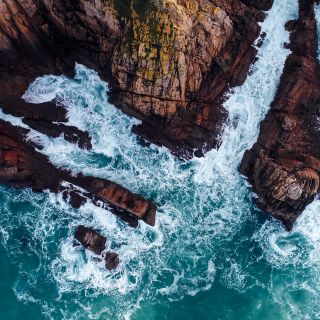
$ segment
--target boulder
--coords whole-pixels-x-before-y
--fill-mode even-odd
[[[120,262],[118,254],[113,252],[107,252],[105,256],[105,258],[106,268],[111,271],[117,268]]]
[[[90,250],[96,254],[100,255],[105,248],[106,242],[107,239],[96,231],[91,228],[88,228],[82,225],[80,225],[76,230],[75,235],[75,239],[79,241],[83,246],[85,248],[89,250]]]

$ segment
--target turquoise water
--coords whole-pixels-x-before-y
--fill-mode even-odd
[[[35,103],[56,99],[68,109],[69,123],[90,132],[93,139],[93,151],[83,151],[59,138],[51,139],[32,130],[28,139],[37,140],[43,146],[42,150],[54,164],[79,172],[109,178],[155,201],[158,205],[157,221],[155,229],[141,222],[137,229],[130,228],[110,213],[89,203],[76,211],[62,200],[61,196],[48,193],[36,194],[28,190],[16,190],[0,186],[0,267],[1,273],[0,294],[0,319],[109,319],[135,319],[139,320],[172,319],[320,319],[320,201],[316,201],[308,207],[298,221],[292,233],[287,233],[278,222],[263,214],[252,204],[254,196],[245,180],[237,171],[245,149],[250,148],[255,141],[259,131],[259,122],[263,119],[274,96],[288,50],[282,46],[290,37],[283,27],[286,21],[297,17],[298,10],[296,0],[277,0],[262,27],[267,34],[264,44],[259,50],[259,57],[244,85],[234,90],[225,103],[231,117],[223,132],[221,149],[208,152],[204,158],[183,162],[176,159],[163,147],[144,148],[129,130],[136,121],[124,115],[107,102],[108,87],[93,71],[77,64],[75,78],[44,76],[33,83],[24,96],[27,101]],[[73,232],[79,223],[96,228],[108,238],[107,247],[119,254],[121,261],[120,269],[110,272],[93,259],[92,255],[72,246]],[[1,117],[17,125],[22,125],[21,120],[1,113]]]

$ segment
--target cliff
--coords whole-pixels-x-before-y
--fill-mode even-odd
[[[51,137],[63,136],[68,142],[76,143],[82,148],[91,149],[91,139],[88,133],[67,125],[66,110],[53,102],[39,105],[30,104],[22,100],[22,95],[36,77],[46,74],[61,74],[72,76],[75,62],[79,62],[98,71],[101,77],[109,83],[111,88],[110,97],[112,102],[128,114],[142,120],[142,124],[134,128],[135,132],[151,142],[166,146],[181,157],[200,156],[207,150],[218,145],[220,129],[227,115],[221,104],[225,93],[229,88],[243,83],[256,52],[253,44],[260,32],[259,22],[265,18],[262,10],[270,9],[273,1],[237,0],[157,0],[153,1],[131,0],[0,0],[0,104],[4,112],[19,117],[32,128]],[[27,133],[25,129],[0,121],[0,182],[17,187],[30,187],[38,191],[45,189],[64,193],[74,206],[81,205],[84,196],[105,201],[116,213],[135,224],[140,218],[153,226],[156,208],[154,204],[109,181],[79,175],[74,177],[67,172],[56,168],[24,138]],[[79,194],[72,189],[63,187],[63,181],[83,189]]]
[[[21,109],[28,109],[28,117],[38,117],[34,109],[24,105],[20,98],[27,87],[36,76],[48,73],[72,74],[74,60],[95,69],[111,86],[111,101],[125,112],[142,120],[142,125],[135,128],[135,132],[144,137],[151,142],[169,147],[172,151],[183,157],[190,157],[194,153],[200,156],[207,150],[220,144],[218,137],[227,115],[221,104],[225,93],[230,87],[242,84],[245,79],[250,65],[255,58],[256,50],[253,45],[260,32],[259,22],[264,19],[264,13],[258,9],[269,9],[273,1],[205,0],[157,0],[153,1],[131,0],[120,1],[112,0],[97,1],[79,0],[75,1],[49,0],[0,0],[0,9],[3,14],[0,19],[0,65],[2,88],[0,92],[0,103],[7,108],[8,112],[21,114]],[[47,118],[42,113],[41,118]]]
[[[289,47],[292,52],[287,58],[277,93],[266,118],[262,123],[258,140],[251,150],[246,151],[240,169],[241,173],[247,176],[259,198],[258,203],[260,207],[282,221],[287,229],[291,230],[295,221],[305,208],[315,197],[319,190],[320,156],[319,125],[320,85],[320,66],[317,58],[318,40],[316,21],[314,11],[314,0],[300,0],[299,20],[287,22],[287,27],[291,34]]]

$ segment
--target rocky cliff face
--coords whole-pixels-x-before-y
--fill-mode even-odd
[[[102,77],[112,85],[111,100],[127,113],[143,120],[142,125],[135,128],[135,132],[152,142],[163,145],[182,156],[191,156],[194,151],[199,155],[218,144],[218,136],[227,114],[220,104],[224,94],[228,88],[242,83],[255,56],[256,50],[252,45],[259,35],[260,29],[258,22],[263,20],[264,14],[259,9],[269,9],[273,1],[205,0],[126,0],[122,1],[112,0],[95,1],[81,0],[74,1],[32,0],[0,0],[0,9],[3,14],[0,20],[0,69],[2,73],[1,80],[4,85],[0,93],[0,102],[8,108],[22,109],[16,104],[29,83],[38,75],[46,73],[72,73],[74,60],[99,71]],[[18,89],[11,93],[13,87]]]
[[[318,41],[316,23],[314,12],[314,0],[300,0],[299,20],[287,22],[287,27],[291,32],[290,43],[289,47],[292,51],[285,64],[284,70],[278,90],[269,112],[262,124],[260,134],[257,142],[252,149],[246,152],[240,170],[243,174],[247,176],[259,198],[258,202],[261,208],[284,222],[287,229],[291,230],[295,220],[312,200],[319,191],[320,155],[319,129],[320,85],[320,68],[317,56],[317,47]]]
[[[218,145],[218,137],[227,114],[220,104],[228,87],[242,84],[256,53],[252,45],[260,31],[258,22],[263,20],[264,14],[252,6],[248,6],[240,1],[178,0],[137,1],[125,1],[120,9],[118,4],[114,6],[124,31],[124,35],[114,49],[112,57],[112,74],[115,80],[111,97],[113,102],[126,112],[142,120],[143,124],[135,128],[135,132],[154,143],[165,145],[181,156],[200,155],[205,151]],[[264,9],[270,6],[260,4]]]

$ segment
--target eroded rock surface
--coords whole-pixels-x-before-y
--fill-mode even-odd
[[[242,1],[176,0],[143,1],[139,0],[133,1],[126,0],[120,5],[118,1],[113,1],[115,10],[123,27],[124,38],[114,47],[112,58],[112,75],[114,79],[111,95],[112,101],[126,112],[142,120],[142,124],[134,129],[136,133],[155,143],[166,146],[181,156],[200,155],[205,151],[218,145],[217,139],[227,115],[221,104],[225,92],[230,87],[242,84],[245,78],[257,51],[251,46],[260,33],[258,22],[263,20],[264,14],[253,6],[247,6]],[[261,4],[264,8],[269,7]]]
[[[111,100],[125,112],[142,120],[142,124],[135,128],[135,132],[155,143],[165,145],[181,156],[200,155],[206,150],[217,145],[221,127],[226,117],[226,112],[221,106],[223,95],[229,87],[239,85],[245,80],[249,66],[254,59],[256,50],[252,45],[259,35],[260,29],[258,23],[264,19],[264,14],[260,9],[267,10],[273,1],[204,0],[45,0],[0,0],[0,105],[5,113],[20,117],[24,123],[35,130],[52,137],[63,135],[68,142],[76,143],[82,148],[91,149],[91,138],[87,133],[67,124],[67,111],[54,101],[37,105],[25,102],[21,97],[34,79],[45,74],[59,74],[72,75],[75,61],[97,70],[103,79],[109,82],[111,89]],[[74,178],[69,172],[56,168],[25,139],[28,130],[0,121],[0,181],[16,187],[30,187],[38,191],[45,189],[63,193],[64,198],[77,208],[90,197],[97,203],[106,203],[119,215],[134,226],[139,218],[154,226],[156,205],[109,181],[78,175]],[[64,182],[74,185],[76,189],[64,187]]]
[[[67,113],[65,108],[54,102],[35,104],[26,103],[21,97],[36,77],[46,74],[61,74],[72,75],[75,61],[80,61],[98,70],[106,77],[110,75],[107,59],[110,63],[115,39],[120,36],[113,27],[108,28],[114,16],[103,10],[100,1],[95,7],[87,1],[68,1],[0,0],[0,105],[3,112],[22,118],[23,122],[31,128],[51,137],[63,136],[69,142],[76,143],[82,148],[91,149],[91,138],[89,134],[67,124]],[[36,191],[48,189],[54,192],[63,192],[64,198],[77,208],[89,198],[96,204],[105,206],[135,227],[141,218],[153,226],[155,222],[156,205],[122,187],[109,181],[80,175],[73,176],[69,172],[55,168],[44,155],[37,151],[35,147],[41,148],[27,141],[28,130],[0,120],[0,182],[16,187],[29,187]],[[102,198],[97,194],[102,190],[96,190],[91,186],[97,180],[117,190],[117,199],[111,192]],[[64,187],[66,181],[71,187]]]
[[[218,136],[227,115],[221,104],[225,92],[230,87],[242,84],[257,50],[252,46],[261,31],[258,23],[264,19],[264,13],[258,9],[266,10],[270,8],[272,0],[259,1],[253,0],[97,0],[45,0],[0,0],[0,80],[2,85],[0,89],[0,103],[12,114],[21,114],[30,121],[41,119],[42,123],[34,124],[38,129],[54,135],[65,129],[55,125],[55,121],[64,121],[65,117],[60,107],[53,109],[31,106],[20,99],[34,77],[49,73],[72,74],[74,61],[93,67],[111,86],[111,100],[125,112],[142,120],[142,125],[135,128],[135,132],[155,143],[163,145],[182,156],[199,155],[218,144]],[[84,146],[90,146],[87,140],[84,144],[79,136],[78,143]]]
[[[294,222],[304,209],[314,198],[319,191],[320,157],[319,123],[320,105],[320,66],[317,58],[318,40],[316,22],[314,11],[314,0],[300,0],[299,20],[287,22],[287,28],[292,32],[289,46],[292,51],[286,61],[283,73],[277,93],[266,118],[262,123],[259,137],[257,142],[251,150],[246,151],[240,170],[248,179],[259,198],[258,203],[262,209],[270,213],[276,218],[282,220],[287,229],[291,230]]]
[[[90,228],[88,228],[82,225],[79,225],[75,233],[75,239],[79,241],[81,243],[83,247],[99,255],[102,253],[105,248],[107,238],[101,235],[96,231]]]

